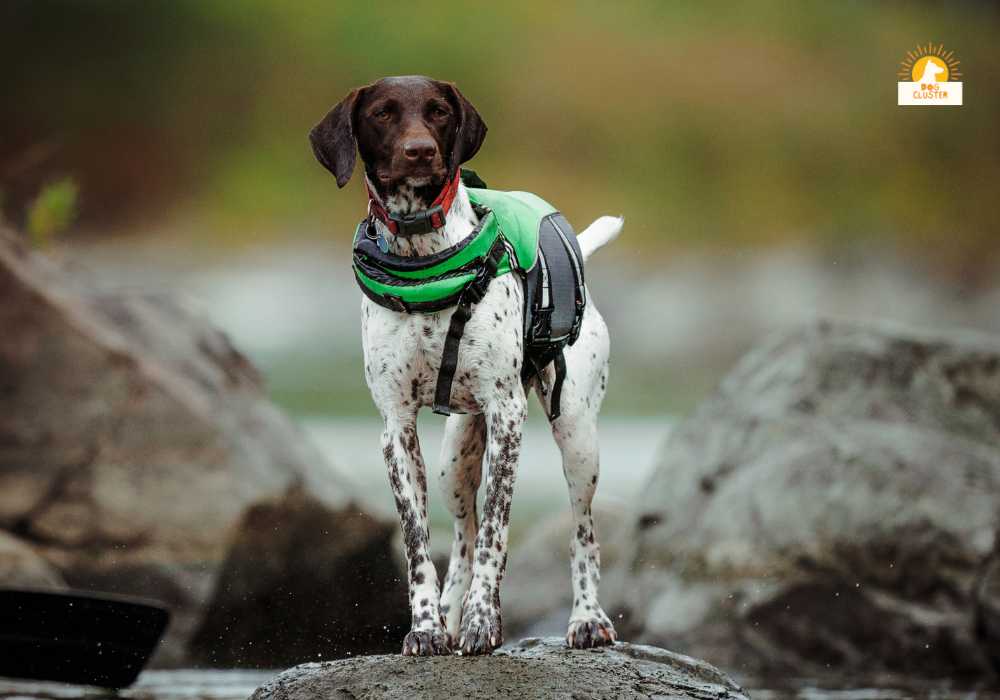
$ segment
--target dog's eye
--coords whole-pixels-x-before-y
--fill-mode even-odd
[[[385,108],[381,108],[374,112],[373,115],[376,119],[384,121],[389,119],[390,115],[391,117],[389,110]]]
[[[432,109],[432,116],[439,118],[443,118],[449,116],[450,113],[444,108],[440,106],[434,106]]]

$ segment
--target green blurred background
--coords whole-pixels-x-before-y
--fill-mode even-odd
[[[159,0],[118,2],[4,0],[0,5],[0,95],[0,184],[4,219],[22,228],[43,186],[69,176],[79,189],[76,216],[55,249],[88,260],[106,283],[134,284],[136,279],[191,291],[266,371],[275,397],[298,414],[373,414],[360,372],[355,296],[345,273],[348,240],[365,202],[358,178],[342,192],[312,157],[305,137],[310,127],[351,88],[390,74],[420,73],[455,81],[486,119],[490,136],[472,165],[494,188],[532,190],[558,205],[580,229],[601,213],[624,213],[624,237],[596,260],[592,288],[620,347],[608,408],[612,412],[655,415],[686,411],[761,331],[820,313],[879,315],[926,323],[953,323],[1000,331],[995,294],[1000,248],[996,200],[1000,176],[1000,15],[994,2],[372,3]],[[896,107],[896,71],[906,51],[929,41],[942,43],[962,61],[966,105],[960,108]],[[302,280],[323,280],[326,268],[340,281],[328,288]],[[281,282],[262,282],[261,271],[284,270]],[[277,322],[300,319],[298,336]],[[311,303],[318,315],[300,316]]]

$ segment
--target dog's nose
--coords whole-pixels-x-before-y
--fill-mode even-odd
[[[422,160],[428,161],[434,158],[437,153],[437,145],[432,139],[413,139],[406,141],[403,145],[404,154],[407,160],[416,162]]]

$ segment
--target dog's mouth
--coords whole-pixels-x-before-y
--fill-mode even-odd
[[[378,176],[379,183],[384,191],[389,194],[398,194],[401,188],[407,188],[427,190],[439,190],[445,185],[447,173],[444,168],[424,167],[409,169],[405,172],[397,173],[381,172]]]

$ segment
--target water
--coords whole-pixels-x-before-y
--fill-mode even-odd
[[[76,699],[97,700],[104,698],[133,698],[138,700],[244,700],[258,687],[275,675],[278,671],[214,670],[183,670],[153,670],[143,672],[136,683],[128,688],[117,692],[93,687],[33,681],[18,681],[0,678],[0,700],[72,700]]]
[[[999,696],[994,691],[965,690],[954,688],[947,682],[915,684],[907,687],[883,687],[833,688],[820,686],[807,680],[798,680],[782,685],[779,689],[755,687],[747,682],[743,685],[754,700],[943,700],[993,700]]]

